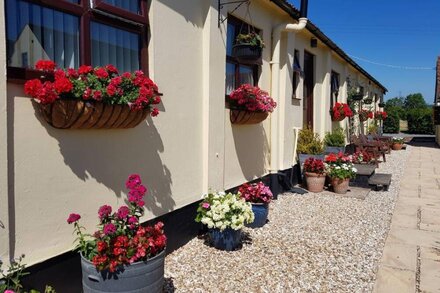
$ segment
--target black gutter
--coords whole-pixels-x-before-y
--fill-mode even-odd
[[[385,94],[389,90],[385,87],[378,81],[360,66],[351,58],[338,46],[328,37],[315,25],[309,20],[308,21],[306,28],[319,39],[331,49],[337,53],[341,57],[356,69],[359,71],[381,88],[382,88]],[[291,16],[294,20],[299,20],[300,14],[298,10],[292,5],[285,0],[269,0],[271,1]]]

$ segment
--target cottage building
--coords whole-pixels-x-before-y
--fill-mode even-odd
[[[288,174],[296,164],[296,131],[309,124],[320,136],[338,126],[347,127],[349,121],[332,122],[329,111],[336,101],[347,102],[348,80],[363,88],[364,96],[374,98],[373,108],[377,109],[387,89],[357,64],[310,20],[301,31],[290,30],[288,25],[298,23],[299,11],[285,0],[253,0],[248,3],[227,4],[222,0],[129,0],[121,1],[99,0],[7,0],[1,2],[0,19],[0,64],[7,73],[0,76],[0,137],[3,142],[0,147],[0,256],[3,260],[25,252],[27,264],[50,267],[65,259],[48,260],[72,250],[72,227],[66,224],[66,216],[72,212],[80,213],[85,227],[92,231],[96,224],[96,210],[104,203],[116,206],[124,203],[124,181],[130,173],[139,173],[150,190],[145,205],[146,213],[145,220],[160,218],[166,222],[170,249],[177,247],[195,235],[200,227],[193,222],[196,203],[209,189],[228,190],[246,182],[261,178],[270,184],[276,193],[283,190],[281,173]],[[39,58],[50,58],[63,67],[76,67],[81,64],[102,65],[112,63],[122,70],[144,69],[158,85],[163,97],[158,117],[148,119],[133,129],[65,130],[53,128],[42,119],[35,106],[23,92],[23,82],[33,74],[28,70]],[[230,120],[230,110],[225,103],[225,95],[243,83],[254,84],[269,92],[279,106],[263,123],[251,125],[233,125]],[[256,29],[265,43],[260,64],[246,64],[230,55],[235,36],[244,29]]]

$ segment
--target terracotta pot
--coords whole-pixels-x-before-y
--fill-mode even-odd
[[[244,110],[235,110],[231,109],[230,112],[230,120],[232,124],[244,125],[247,124],[255,124],[259,123],[263,121],[268,117],[269,113],[267,112],[252,112]]]
[[[395,150],[401,150],[403,146],[403,144],[397,143],[393,143],[392,145],[392,149]]]
[[[100,102],[86,102],[79,100],[56,100],[54,103],[45,105],[36,103],[43,118],[53,127],[63,129],[91,129],[114,128],[132,128],[138,125],[146,118],[149,113],[148,109],[138,110],[131,110],[128,105],[116,105],[104,104]]]
[[[331,184],[333,188],[333,191],[338,194],[343,194],[347,193],[350,179],[349,178],[343,179],[336,178],[332,178],[331,180]]]
[[[321,174],[315,173],[305,172],[305,176],[307,188],[308,191],[316,193],[321,192],[322,192],[324,187],[326,176],[325,174]]]

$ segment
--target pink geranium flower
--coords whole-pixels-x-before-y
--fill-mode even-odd
[[[71,213],[68,218],[67,221],[68,224],[71,224],[78,221],[81,217],[80,215],[75,213]]]

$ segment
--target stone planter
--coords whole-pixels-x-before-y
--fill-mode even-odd
[[[262,227],[266,224],[268,216],[269,210],[269,204],[259,203],[252,203],[252,210],[254,214],[255,219],[252,223],[246,224],[246,227],[253,228],[257,228]]]
[[[149,113],[148,109],[138,110],[140,111],[131,110],[128,105],[116,105],[106,104],[99,102],[86,102],[79,100],[61,100],[54,101],[54,103],[45,105],[36,103],[40,113],[46,122],[55,128],[64,129],[92,129],[125,128],[132,128],[144,121]]]
[[[348,190],[349,186],[349,182],[350,180],[349,178],[343,179],[335,178],[331,178],[331,184],[333,188],[333,191],[338,194],[346,194]]]
[[[81,256],[83,293],[128,292],[148,292],[157,293],[162,292],[164,279],[164,270],[165,250],[152,258],[144,262],[137,262],[127,266],[126,265],[122,266],[116,272],[112,273],[107,270],[101,271],[97,271],[97,270],[93,263]]]
[[[252,112],[244,110],[237,110],[231,109],[230,112],[230,120],[232,124],[242,125],[249,124],[257,124],[263,121],[268,117],[269,113],[267,112]]]
[[[403,146],[403,144],[397,143],[393,143],[392,145],[392,149],[398,151],[396,150],[401,150]]]
[[[235,249],[240,245],[241,241],[241,228],[240,230],[236,230],[229,228],[224,229],[226,230],[221,231],[218,229],[210,229],[208,233],[209,233],[209,235],[210,241],[213,246],[218,249],[227,251],[231,251]]]
[[[307,190],[311,192],[318,193],[323,191],[326,178],[326,174],[321,174],[315,173],[305,172],[305,176],[307,188]]]

